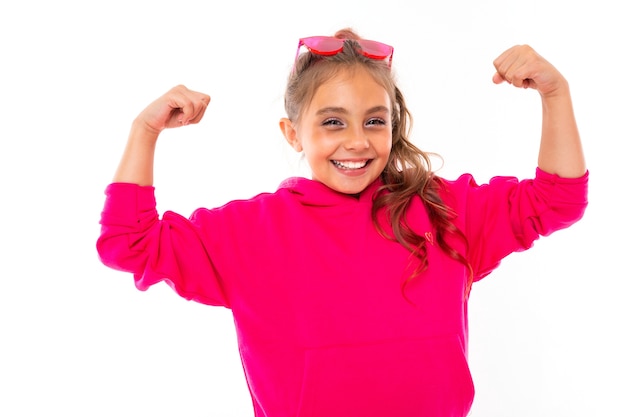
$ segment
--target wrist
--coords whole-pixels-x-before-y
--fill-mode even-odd
[[[148,145],[154,146],[156,142],[161,131],[152,127],[140,119],[135,119],[132,124],[129,136],[129,141],[140,143],[144,143]]]
[[[560,83],[550,90],[546,92],[540,92],[541,97],[544,102],[557,102],[565,100],[570,100],[570,91],[568,82],[564,78]]]

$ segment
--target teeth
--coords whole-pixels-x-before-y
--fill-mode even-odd
[[[367,160],[357,162],[349,161],[342,161],[344,162],[336,161],[332,161],[336,166],[345,169],[358,169],[362,168],[367,164]]]

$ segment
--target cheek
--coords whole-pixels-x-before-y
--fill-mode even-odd
[[[379,157],[385,161],[384,163],[385,167],[387,165],[389,161],[392,148],[392,142],[391,138],[390,138],[383,143],[381,143],[381,145],[377,150]]]
[[[378,150],[381,155],[384,154],[389,155],[391,152],[392,147],[393,143],[392,138],[392,133],[388,132],[380,141],[379,143]]]
[[[302,142],[303,147],[305,152],[307,152],[311,154],[320,155],[331,152],[335,149],[337,145],[336,140],[326,132],[314,131],[307,132],[309,133]]]

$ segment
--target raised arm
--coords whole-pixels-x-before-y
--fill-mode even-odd
[[[123,155],[112,182],[132,183],[144,186],[153,185],[153,167],[156,144],[158,137],[162,130],[197,123],[201,120],[210,100],[208,95],[190,90],[184,86],[180,85],[173,88],[146,107],[133,121],[128,140]]]
[[[519,88],[532,88],[538,91],[541,97],[542,105],[542,127],[541,140],[538,159],[538,167],[546,172],[566,178],[574,178],[582,176],[587,171],[580,138],[575,118],[568,82],[558,70],[535,51],[529,45],[517,45],[507,50],[494,60],[496,71],[493,77],[494,83],[498,84],[505,81]]]

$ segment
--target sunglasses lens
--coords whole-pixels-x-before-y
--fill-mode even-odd
[[[302,43],[312,52],[319,55],[332,55],[338,53],[343,47],[343,40],[331,37],[317,36],[302,39]]]
[[[383,59],[389,57],[392,53],[394,49],[390,46],[379,42],[368,40],[359,40],[358,42],[362,49],[363,53],[367,56],[371,58],[378,59]]]

